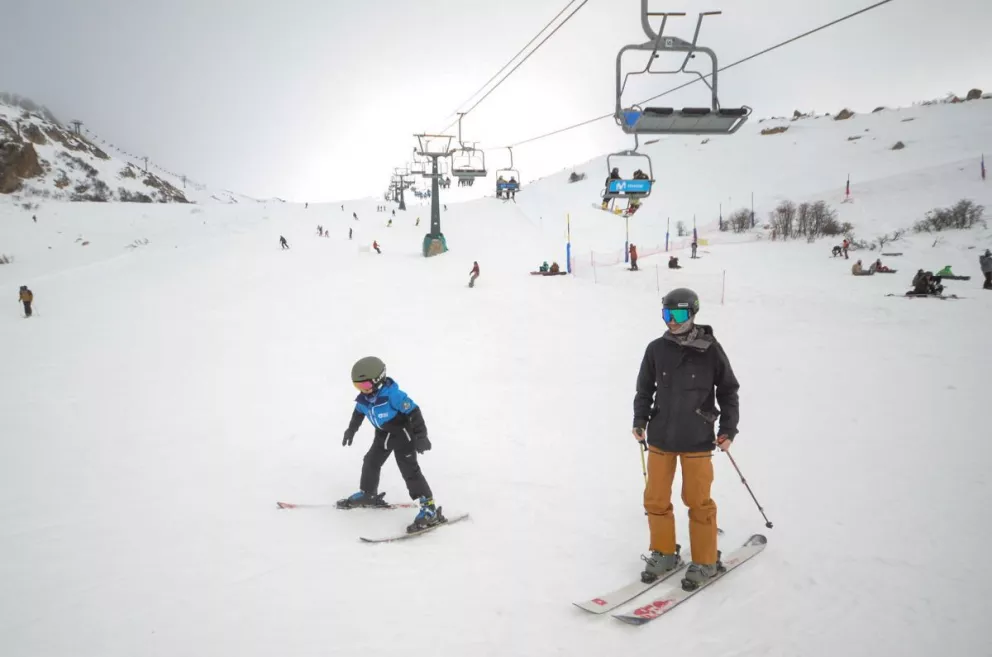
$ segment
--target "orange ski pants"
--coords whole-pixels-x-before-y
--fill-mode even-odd
[[[671,495],[677,462],[681,460],[682,476],[682,501],[688,509],[689,523],[689,534],[692,561],[703,564],[715,564],[717,560],[717,506],[710,496],[713,479],[712,452],[684,453],[663,452],[651,445],[648,456],[648,481],[644,495],[644,506],[648,516],[650,535],[650,549],[667,554],[674,554],[676,546],[676,529]]]

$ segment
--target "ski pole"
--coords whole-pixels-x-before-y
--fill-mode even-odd
[[[740,477],[742,482],[747,489],[758,509],[765,521],[765,526],[770,529],[773,527],[773,523],[769,520],[764,511],[747,482],[729,451],[724,452],[727,456]]]
[[[645,485],[647,485],[648,479],[645,456],[646,448],[644,442],[640,442],[640,455],[642,467],[642,470],[645,482]]]

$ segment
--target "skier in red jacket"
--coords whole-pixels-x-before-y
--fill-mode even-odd
[[[469,286],[470,288],[474,287],[475,280],[479,277],[480,271],[478,262],[474,261],[473,267],[470,273],[470,277]]]

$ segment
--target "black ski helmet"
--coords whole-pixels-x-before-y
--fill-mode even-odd
[[[353,366],[351,374],[353,383],[357,383],[371,381],[377,390],[381,386],[386,377],[386,367],[383,361],[376,357],[370,356],[359,359]]]
[[[700,305],[698,296],[693,290],[686,288],[676,288],[667,293],[663,298],[662,302],[663,308],[670,309],[688,309],[690,312],[690,318],[694,318],[699,311]]]

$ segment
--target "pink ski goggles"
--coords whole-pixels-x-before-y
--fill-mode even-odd
[[[370,381],[361,381],[359,382],[354,382],[355,388],[364,393],[372,392],[375,386],[374,382]]]

